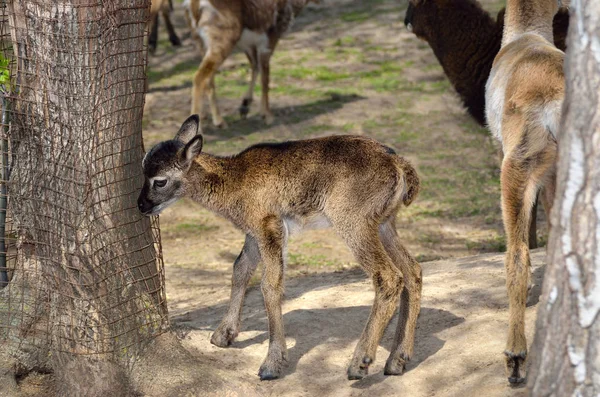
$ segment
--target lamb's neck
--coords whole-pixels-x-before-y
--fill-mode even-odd
[[[553,18],[558,8],[558,4],[557,0],[508,0],[506,8],[505,24],[502,41],[502,47],[511,42],[524,33],[537,33],[543,37],[551,43],[553,43]]]
[[[216,156],[204,153],[201,153],[195,160],[189,170],[187,178],[189,182],[188,190],[189,194],[192,199],[210,210],[231,219],[231,203],[235,195],[236,189],[230,176],[234,161],[234,158]]]

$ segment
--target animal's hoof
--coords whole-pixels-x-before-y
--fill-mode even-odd
[[[178,47],[182,45],[180,38],[176,36],[173,36],[169,38],[172,45],[173,46]]]
[[[241,105],[240,104],[239,111],[241,119],[246,119],[249,112],[250,107],[252,100],[253,99],[248,98],[244,98]]]
[[[405,369],[406,361],[408,361],[402,358],[398,358],[394,359],[390,357],[386,363],[384,370],[384,375],[396,375],[394,376],[402,375]]]
[[[347,373],[348,377],[348,380],[359,380],[363,378],[368,375],[368,366],[372,363],[372,359],[368,357],[364,357],[361,363],[359,364],[352,363],[348,369]]]
[[[273,360],[269,361],[268,358],[261,366],[258,374],[261,380],[271,380],[279,378],[283,365],[285,361],[284,359],[277,360]]]
[[[216,331],[213,334],[210,341],[213,345],[224,348],[230,346],[237,335],[237,331],[230,327],[218,327]]]
[[[221,129],[226,129],[228,128],[228,124],[224,121],[226,120],[221,120],[214,123],[215,127]]]
[[[509,377],[508,379],[509,383],[513,385],[517,385],[525,382],[526,378],[513,377]]]
[[[259,370],[259,376],[261,380],[262,381],[267,380],[271,380],[278,379],[280,374],[266,370],[262,371],[262,368],[260,372]]]
[[[517,385],[525,382],[526,378],[526,360],[527,352],[525,351],[516,354],[508,351],[505,351],[505,357],[506,371],[508,376],[508,380],[511,385]]]
[[[266,125],[271,125],[274,121],[274,117],[273,115],[269,113],[270,114],[265,114],[262,116],[264,121]]]

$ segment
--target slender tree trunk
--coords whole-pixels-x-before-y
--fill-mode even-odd
[[[548,251],[548,264],[545,275],[542,298],[540,302],[533,348],[529,387],[532,396],[573,396],[590,397],[600,395],[600,77],[600,3],[596,0],[571,0],[571,21],[568,38],[568,51],[565,62],[566,94],[559,147],[559,157],[557,193],[552,215],[552,228]]]

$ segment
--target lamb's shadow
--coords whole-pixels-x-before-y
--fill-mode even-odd
[[[286,336],[295,340],[295,345],[288,350],[288,364],[281,377],[296,372],[298,363],[303,356],[318,346],[327,345],[327,351],[345,348],[349,344],[354,346],[358,341],[371,310],[371,306],[353,306],[347,307],[316,309],[299,309],[286,313],[284,317]],[[415,354],[407,366],[407,371],[411,371],[427,358],[439,351],[444,346],[445,341],[437,337],[437,333],[460,324],[466,320],[448,311],[423,307],[419,318],[415,342]],[[268,325],[266,316],[263,309],[260,314],[255,312],[242,321],[242,339],[244,331],[260,331],[261,333],[251,338],[235,341],[230,348],[235,349],[242,349],[255,344],[260,344],[268,340]],[[196,312],[192,317],[201,321],[194,321],[192,328],[213,330],[217,327],[213,317]],[[380,344],[389,351],[392,346],[397,320],[396,314],[390,324]],[[380,376],[374,377],[370,376],[352,385],[358,388],[368,387],[375,383],[381,382],[384,378]],[[376,360],[386,360],[387,356],[383,355]],[[349,363],[339,363],[344,366]]]

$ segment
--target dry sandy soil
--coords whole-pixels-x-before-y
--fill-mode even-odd
[[[406,395],[418,397],[433,396],[519,396],[524,394],[524,388],[511,388],[505,379],[502,359],[508,318],[506,292],[504,283],[503,254],[487,254],[456,259],[423,263],[424,277],[423,298],[416,336],[415,355],[409,363],[405,374],[398,377],[383,376],[383,367],[391,346],[396,318],[392,320],[378,350],[377,358],[371,367],[369,376],[359,381],[347,381],[345,371],[369,313],[374,294],[370,281],[358,270],[344,271],[293,278],[287,282],[283,309],[287,340],[289,361],[281,379],[262,383],[256,373],[266,354],[268,345],[267,321],[259,287],[252,288],[247,295],[242,318],[242,330],[231,347],[224,349],[210,345],[210,336],[224,314],[228,303],[228,275],[225,271],[215,279],[215,273],[200,268],[183,272],[167,269],[167,280],[180,280],[167,283],[172,320],[181,335],[185,347],[211,366],[230,371],[232,379],[249,383],[259,395],[312,396]],[[534,281],[537,286],[532,290],[531,305],[527,310],[527,332],[530,343],[533,336],[536,307],[539,297],[545,250],[537,249],[532,256]]]

